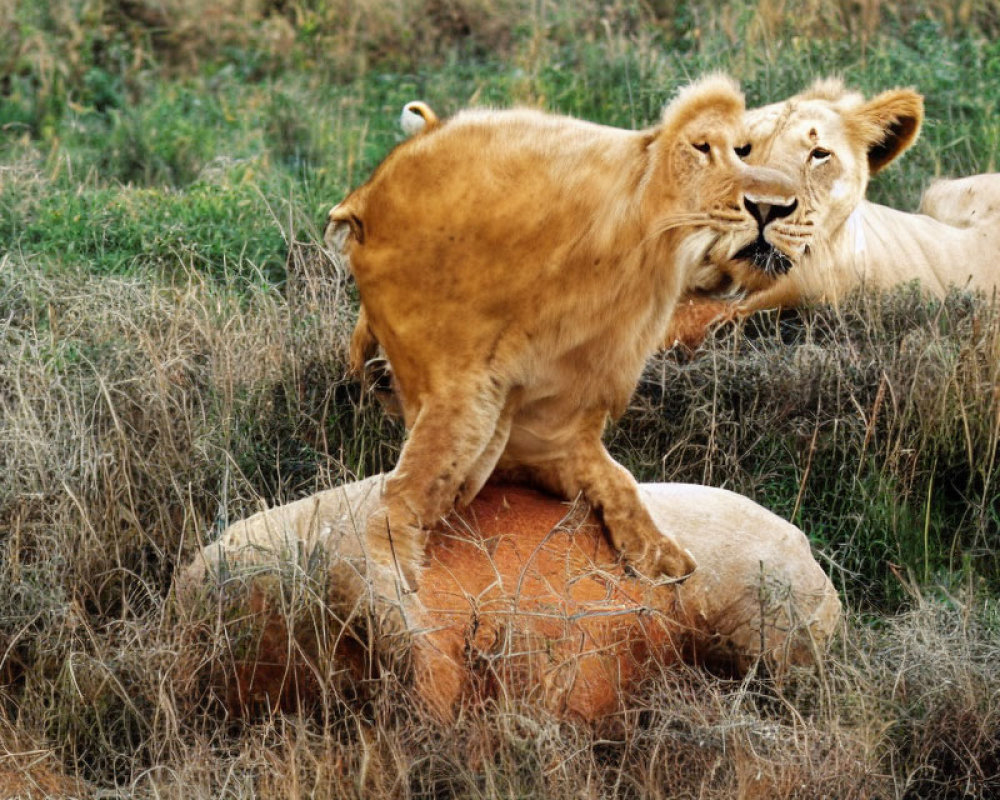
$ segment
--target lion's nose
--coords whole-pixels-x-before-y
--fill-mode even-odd
[[[797,198],[760,196],[745,194],[743,199],[745,208],[756,220],[761,228],[776,219],[786,217],[793,213],[797,207]]]

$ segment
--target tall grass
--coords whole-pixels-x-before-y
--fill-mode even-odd
[[[32,776],[39,753],[60,773],[131,795],[224,797],[461,796],[865,797],[988,796],[998,788],[997,610],[988,514],[995,513],[995,474],[983,458],[996,443],[995,352],[998,328],[987,305],[969,297],[931,305],[910,293],[848,306],[843,318],[821,311],[742,333],[722,332],[701,358],[687,363],[668,353],[656,359],[611,445],[641,477],[704,480],[745,491],[797,520],[810,532],[853,608],[837,651],[822,669],[779,684],[672,671],[651,676],[648,693],[626,715],[592,730],[554,719],[527,705],[470,708],[450,732],[392,703],[355,707],[332,675],[320,680],[322,703],[297,720],[265,712],[245,728],[227,716],[230,650],[252,618],[241,614],[177,622],[168,602],[172,573],[227,522],[258,508],[392,465],[401,434],[344,376],[344,349],[352,305],[344,278],[317,250],[301,245],[292,250],[295,277],[285,291],[207,280],[194,271],[168,285],[142,278],[59,274],[7,257],[2,274],[2,516],[8,529],[0,559],[1,739],[19,776]],[[930,507],[935,527],[925,531],[925,493],[931,488],[944,498]]]
[[[905,597],[898,572],[926,586],[962,580],[972,574],[997,583],[994,537],[1000,528],[1000,396],[1000,324],[995,307],[983,299],[956,291],[943,302],[926,300],[915,285],[884,296],[859,296],[839,312],[825,307],[801,313],[761,315],[742,328],[722,330],[707,352],[687,363],[668,352],[650,363],[632,415],[626,416],[613,442],[636,472],[648,478],[718,483],[750,495],[798,523],[833,561],[834,577],[855,601],[893,607]]]
[[[345,372],[345,346],[356,308],[352,284],[318,245],[326,209],[364,178],[399,138],[394,121],[403,102],[421,96],[444,114],[471,103],[538,105],[617,125],[649,125],[673,91],[696,73],[723,68],[739,77],[752,104],[774,101],[833,71],[869,92],[903,83],[926,92],[928,120],[920,143],[872,186],[875,199],[911,207],[931,175],[991,170],[998,140],[996,2],[852,3],[561,3],[488,0],[312,3],[67,0],[30,4],[0,1],[0,350],[0,796],[314,797],[561,796],[688,797],[991,797],[998,788],[997,566],[1000,320],[987,300],[959,293],[934,303],[909,290],[794,315],[763,315],[740,330],[723,329],[695,361],[666,353],[651,361],[632,407],[608,439],[617,456],[644,480],[701,480],[749,494],[805,528],[851,609],[838,649],[824,668],[779,685],[759,677],[741,683],[685,671],[656,675],[634,710],[592,731],[518,704],[469,710],[446,732],[395,702],[352,707],[332,680],[318,709],[237,720],[225,708],[229,619],[177,620],[168,601],[173,572],[229,522],[259,508],[393,466],[403,432]]]

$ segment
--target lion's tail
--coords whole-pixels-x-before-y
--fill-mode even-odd
[[[400,125],[405,135],[412,136],[436,127],[440,122],[439,118],[427,103],[418,100],[405,103],[400,118]]]

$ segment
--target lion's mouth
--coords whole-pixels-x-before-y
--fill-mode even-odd
[[[761,233],[756,240],[738,251],[734,258],[738,260],[745,260],[749,262],[758,270],[769,276],[777,277],[788,273],[792,266],[792,262],[788,256],[765,240]]]

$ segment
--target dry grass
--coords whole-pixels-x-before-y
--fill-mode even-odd
[[[256,632],[237,595],[196,619],[178,619],[168,593],[175,570],[233,518],[394,464],[402,432],[344,374],[344,347],[353,316],[351,288],[309,240],[293,243],[284,290],[254,279],[256,266],[231,260],[261,221],[241,219],[205,278],[196,254],[168,241],[154,270],[147,243],[122,248],[129,275],[101,276],[75,247],[91,235],[91,195],[120,181],[183,185],[231,150],[257,152],[217,133],[232,94],[204,103],[199,124],[174,126],[199,90],[155,92],[160,75],[200,76],[204,87],[274,76],[291,63],[307,84],[345,83],[374,66],[413,72],[415,92],[426,66],[472,52],[518,65],[526,76],[487,102],[548,102],[587,117],[642,124],[689,68],[745,69],[763,101],[802,87],[823,64],[788,58],[806,37],[844,37],[846,53],[890,30],[939,42],[940,31],[998,32],[996,1],[664,3],[429,0],[316,2],[55,0],[39,4],[0,0],[0,110],[9,160],[0,172],[4,206],[20,223],[0,222],[18,247],[0,255],[0,796],[214,798],[376,797],[987,798],[1000,794],[1000,681],[995,540],[1000,524],[1000,320],[985,300],[958,294],[936,304],[907,292],[794,315],[763,315],[740,331],[722,330],[696,360],[665,354],[652,362],[631,410],[611,436],[616,455],[645,480],[702,480],[749,494],[805,528],[851,609],[838,649],[823,669],[777,684],[760,675],[741,683],[680,669],[654,676],[631,710],[594,730],[555,719],[517,699],[467,710],[445,731],[409,708],[395,678],[360,702],[329,663],[313,675],[322,702],[295,715],[258,708],[250,719],[235,717],[226,693],[238,649]],[[265,117],[261,162],[300,164],[329,176],[289,218],[313,217],[394,141],[373,77],[365,103],[345,92],[351,124],[322,115],[306,124],[299,107],[328,102],[320,93],[275,90]],[[975,165],[994,137],[990,107],[965,98],[979,86],[969,72],[949,73],[950,51],[916,77],[946,122],[926,128],[925,141],[938,143],[914,174]],[[36,260],[23,230],[42,197],[79,215],[44,242],[50,249]],[[331,644],[314,596],[296,584],[297,636],[327,653]],[[436,97],[458,104],[487,86],[488,63],[465,75],[429,83]],[[886,82],[930,59],[901,45],[887,48],[870,80]],[[216,198],[206,191],[150,197],[150,208],[176,201],[201,220]],[[110,135],[119,154],[135,153],[141,173],[97,157]],[[955,127],[973,107],[987,118],[984,129]],[[740,58],[699,62],[720,41]],[[89,155],[59,148],[76,135]],[[754,72],[757,58],[785,69]],[[164,226],[199,231],[168,215]],[[975,74],[989,77],[991,50]],[[165,153],[179,141],[192,152]]]
[[[647,477],[701,478],[755,492],[764,503],[793,511],[840,567],[830,566],[858,608],[870,603],[861,586],[888,604],[897,586],[896,615],[848,619],[838,651],[821,671],[800,673],[780,684],[758,677],[741,683],[681,669],[655,676],[632,710],[593,729],[554,719],[515,699],[468,710],[446,731],[407,708],[398,683],[360,703],[329,666],[314,675],[323,701],[297,716],[260,708],[248,722],[232,717],[224,695],[241,629],[253,622],[235,606],[212,606],[203,619],[177,620],[168,601],[173,570],[228,521],[255,509],[391,465],[400,436],[343,376],[344,345],[352,318],[350,288],[315,248],[300,244],[293,249],[289,290],[227,286],[190,275],[176,283],[49,272],[9,255],[0,266],[0,512],[4,525],[0,571],[0,766],[39,796],[74,796],[70,780],[133,797],[700,797],[988,797],[1000,789],[1000,684],[996,602],[974,581],[992,576],[985,559],[996,477],[997,397],[997,324],[986,303],[959,295],[939,306],[904,292],[881,301],[859,301],[840,315],[822,310],[791,319],[765,318],[742,338],[723,331],[699,359],[684,363],[669,355],[656,360],[614,444]],[[942,519],[967,525],[925,535],[918,513],[914,560],[897,577],[883,563],[905,532],[890,515],[878,521],[844,494],[892,485],[892,510],[940,490]],[[327,631],[302,603],[296,636],[322,648]],[[862,581],[841,569],[873,568]],[[849,475],[829,468],[839,459],[850,465]],[[944,571],[953,554],[956,570],[950,584]]]
[[[857,297],[839,312],[826,307],[800,313],[760,315],[739,329],[725,328],[695,360],[670,352],[650,363],[630,413],[612,440],[620,455],[645,479],[685,480],[726,486],[751,496],[801,525],[838,566],[832,576],[857,602],[893,605],[904,597],[893,570],[926,585],[953,580],[967,568],[995,582],[997,575],[991,542],[1000,522],[1000,450],[1000,322],[997,309],[984,299],[956,291],[945,302],[928,301],[913,287],[888,295]]]

